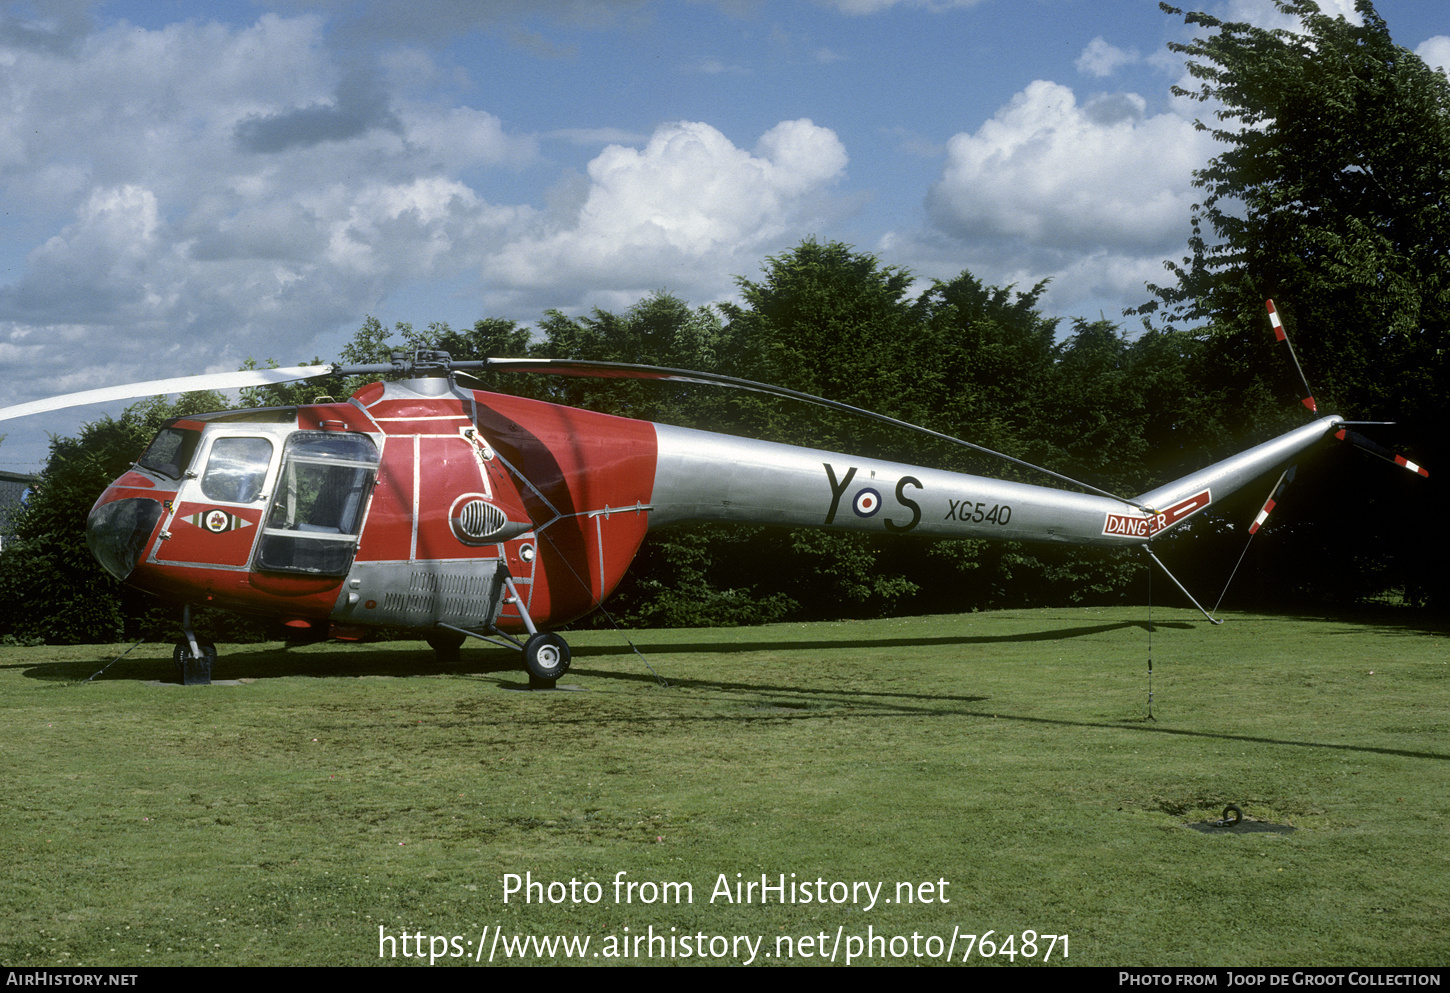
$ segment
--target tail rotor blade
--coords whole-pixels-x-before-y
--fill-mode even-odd
[[[1427,469],[1385,448],[1362,434],[1344,428],[1336,432],[1335,437],[1380,458],[1427,478],[1429,474]]]
[[[1270,494],[1248,530],[1249,537],[1214,607],[1214,614],[1218,611],[1224,597],[1246,555],[1254,536],[1264,523],[1277,504],[1286,488],[1293,481],[1298,465],[1290,465],[1280,476]]]
[[[1248,530],[1250,536],[1254,535],[1265,522],[1281,497],[1283,492],[1293,480],[1297,466],[1290,466],[1280,477],[1273,490]]]
[[[1303,385],[1305,395],[1301,402],[1312,412],[1317,413],[1317,407],[1306,377],[1272,299],[1265,300],[1269,317],[1276,339],[1285,344]]]

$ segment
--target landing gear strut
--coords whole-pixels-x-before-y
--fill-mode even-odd
[[[503,580],[509,595],[509,602],[516,604],[529,637],[522,647],[525,665],[529,673],[531,689],[554,689],[558,678],[568,670],[571,660],[571,653],[565,640],[556,633],[538,631],[531,618],[511,578],[505,569]]]
[[[516,604],[528,636],[526,642],[493,626],[484,633],[440,622],[427,636],[427,641],[441,663],[457,662],[460,657],[460,647],[468,636],[498,645],[521,650],[525,667],[529,674],[529,689],[555,689],[557,680],[568,671],[571,660],[569,645],[558,633],[538,631],[508,572],[501,569],[507,593],[505,603]]]

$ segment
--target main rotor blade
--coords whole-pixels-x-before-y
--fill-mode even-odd
[[[507,371],[533,372],[572,377],[658,380],[734,387],[803,401],[917,432],[1006,461],[1076,487],[1120,501],[1149,513],[1153,511],[1124,497],[989,448],[885,415],[795,390],[719,374],[637,364],[578,360],[517,358],[490,358],[482,361],[453,363],[452,368],[486,368]]]
[[[106,387],[0,408],[0,421],[72,407],[166,394],[175,394],[204,390],[232,389],[275,384],[315,378],[332,374],[335,368],[330,365],[246,370],[230,373],[206,374]]]

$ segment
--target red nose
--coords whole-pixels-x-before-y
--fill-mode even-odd
[[[140,561],[149,540],[165,509],[160,501],[149,498],[125,498],[94,506],[88,518],[86,529],[87,543],[93,555],[107,571],[118,580],[124,581]]]

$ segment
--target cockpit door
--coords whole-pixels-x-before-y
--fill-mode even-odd
[[[379,457],[375,444],[364,434],[323,431],[296,431],[288,438],[283,464],[263,527],[255,564],[256,571],[343,577],[351,566],[369,498],[376,480]]]
[[[153,561],[169,564],[193,565],[226,569],[246,569],[261,528],[268,484],[276,454],[273,439],[260,436],[220,436],[212,438],[194,464],[198,469],[186,472],[170,508],[171,515],[153,553]]]

